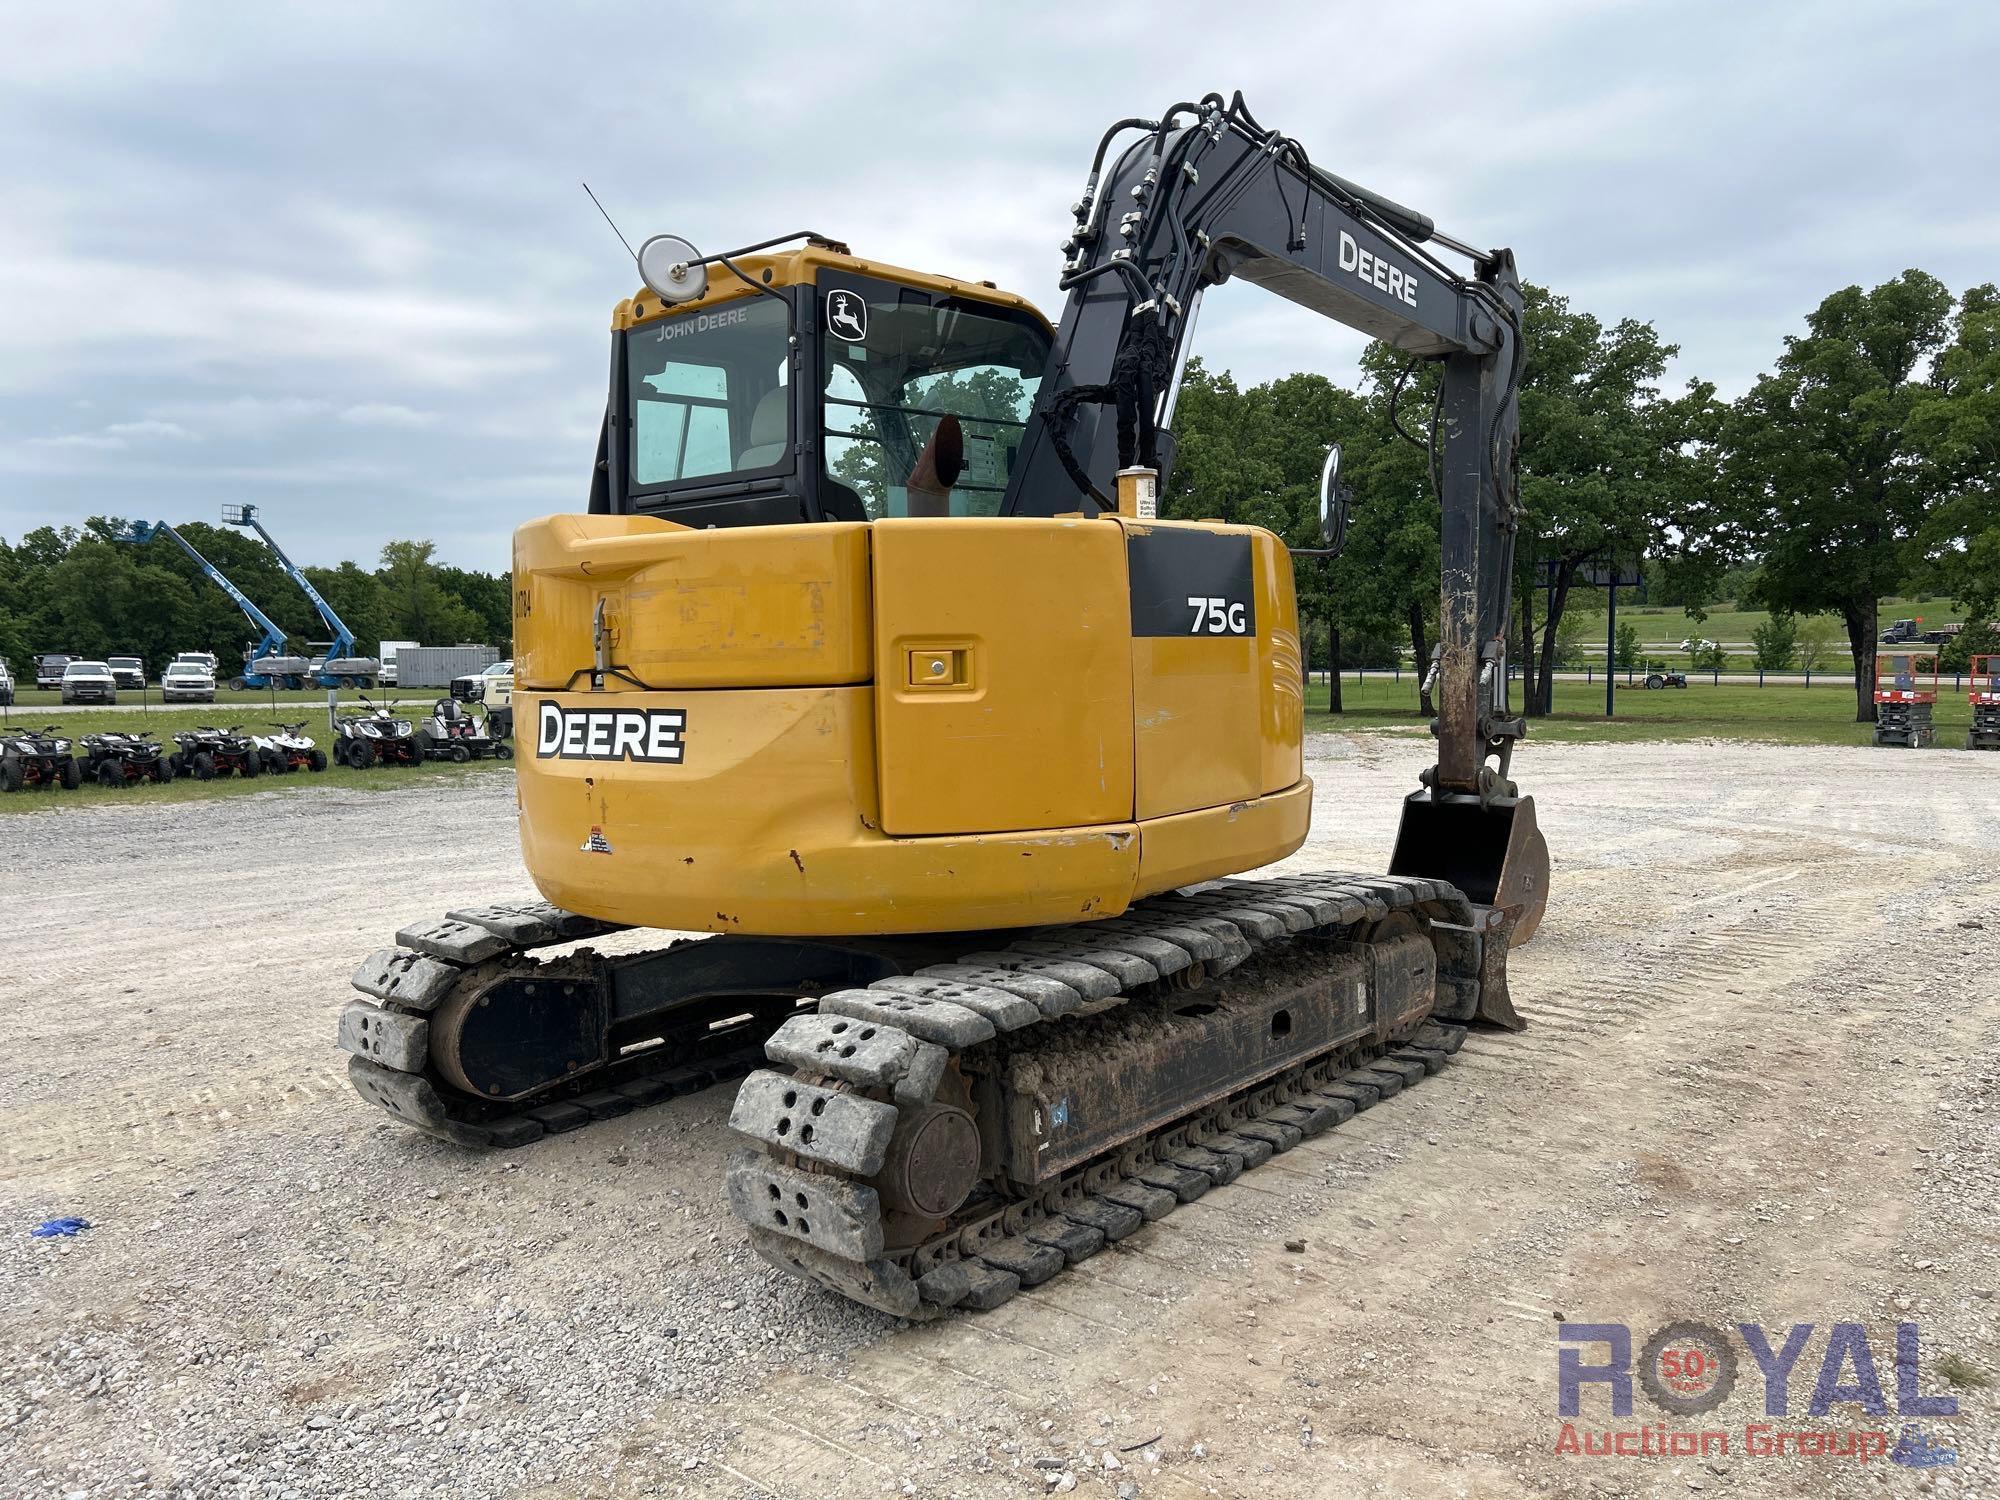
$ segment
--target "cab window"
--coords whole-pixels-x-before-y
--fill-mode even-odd
[[[1051,339],[1034,317],[1000,306],[861,277],[844,276],[825,280],[820,289],[823,451],[830,515],[847,509],[853,518],[998,514],[1041,378]]]
[[[739,299],[705,311],[689,311],[635,328],[626,337],[627,381],[631,399],[631,484],[636,490],[784,468],[790,459],[790,416],[786,385],[789,307],[783,300],[760,295]]]

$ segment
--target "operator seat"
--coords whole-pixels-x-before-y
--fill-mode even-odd
[[[780,462],[785,455],[789,430],[789,390],[781,385],[764,394],[753,409],[748,430],[748,444],[737,456],[736,467],[738,471],[764,468]]]

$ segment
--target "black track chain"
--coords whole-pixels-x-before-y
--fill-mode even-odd
[[[766,1050],[774,1062],[791,1061],[797,1102],[774,1137],[766,1098],[761,1113],[749,1103],[763,1072],[746,1084],[731,1123],[755,1142],[731,1167],[730,1200],[759,1254],[777,1267],[888,1313],[921,1321],[957,1307],[988,1310],[1248,1170],[1441,1070],[1466,1036],[1466,1027],[1426,1017],[1384,1044],[1353,1043],[1319,1055],[1132,1140],[1006,1203],[976,1193],[939,1234],[917,1246],[886,1250],[880,1198],[852,1166],[859,1148],[851,1132],[837,1140],[849,1170],[798,1144],[790,1122],[822,1102],[827,1086],[880,1092],[898,1081],[890,1057],[900,1051],[913,1072],[939,1044],[905,1034],[864,1002],[841,1012],[788,1022]],[[1139,903],[1123,919],[1028,936],[1003,949],[975,954],[944,970],[955,982],[978,984],[965,971],[1005,972],[1039,979],[1101,964],[1130,976],[1130,957],[1151,954],[1141,989],[1212,975],[1279,948],[1301,931],[1333,936],[1414,906],[1439,919],[1440,1001],[1450,985],[1477,985],[1477,946],[1449,935],[1473,929],[1470,903],[1444,881],[1328,873],[1256,881],[1230,880]],[[1190,960],[1202,933],[1227,951],[1169,974],[1154,943],[1165,942]],[[1061,1026],[1057,1015],[998,1033],[1013,1047],[1038,1025]],[[934,999],[908,1022],[938,1034]],[[1140,997],[1122,992],[1091,1002],[1090,1014]],[[893,1102],[924,1103],[931,1095],[920,1085]],[[887,980],[860,994],[891,988],[890,1006],[904,1000]],[[881,1121],[876,1131],[885,1142],[893,1121]]]
[[[528,972],[539,978],[587,980],[603,959],[586,948],[548,961],[533,957],[537,950],[621,930],[617,925],[578,916],[546,902],[523,906],[456,909],[440,922],[401,930],[397,947],[374,954],[355,974],[353,984],[367,999],[350,1004],[342,1019],[340,1045],[349,1052],[349,1079],[362,1097],[411,1127],[477,1150],[510,1148],[627,1114],[743,1075],[758,1064],[771,1023],[749,1019],[732,1028],[712,1029],[705,1019],[662,1031],[659,1044],[593,1071],[576,1085],[560,1085],[525,1102],[494,1106],[466,1096],[439,1075],[428,1055],[429,1016],[466,986],[486,987],[507,974]]]

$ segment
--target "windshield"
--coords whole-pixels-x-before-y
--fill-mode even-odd
[[[628,385],[633,397],[630,473],[634,490],[784,468],[790,463],[790,424],[786,388],[789,304],[775,297],[754,294],[706,311],[686,313],[636,328],[626,336]]]
[[[108,669],[104,663],[92,662],[72,662],[64,668],[64,676],[102,676],[109,675]]]
[[[825,464],[833,493],[826,510],[858,517],[997,515],[1042,374],[1050,339],[1037,319],[1001,307],[868,278],[842,277],[823,286],[822,384]],[[842,488],[854,498],[844,507]]]

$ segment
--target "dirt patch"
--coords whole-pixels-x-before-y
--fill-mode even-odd
[[[405,794],[325,795],[10,820],[13,858],[38,873],[11,895],[0,968],[9,1035],[0,1075],[0,1471],[19,1494],[962,1495],[1347,1496],[1869,1495],[1918,1487],[1971,1496],[2000,1487],[1992,1386],[1952,1386],[1945,1371],[1998,1374],[2000,988],[1981,936],[2000,930],[2000,830],[1991,764],[1971,755],[1684,745],[1530,746],[1516,762],[1554,851],[1554,898],[1538,941],[1514,956],[1514,992],[1530,1030],[1477,1036],[1447,1073],[1216,1192],[993,1314],[908,1330],[775,1275],[743,1250],[723,1208],[726,1087],[502,1157],[474,1157],[384,1125],[349,1094],[332,1038],[349,968],[401,925],[471,899],[527,896],[504,779]],[[1626,1323],[1636,1342],[1675,1318],[1815,1329],[1799,1369],[1815,1373],[1835,1323],[1862,1325],[1891,1407],[1877,1419],[1848,1402],[1807,1421],[1811,1374],[1794,1376],[1791,1426],[1896,1433],[1895,1325],[1920,1327],[1919,1391],[1956,1394],[1961,1413],[1919,1424],[1959,1459],[1936,1469],[1745,1451],[1764,1393],[1751,1362],[1713,1423],[1737,1436],[1726,1457],[1620,1458],[1560,1454],[1556,1352],[1563,1323]],[[1317,738],[1315,837],[1289,867],[1382,868],[1422,744]],[[27,1228],[60,1213],[94,1221],[75,1239],[28,1240]],[[1593,1388],[1577,1425],[1618,1426]],[[1640,1393],[1630,1426],[1667,1423]]]

